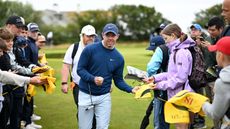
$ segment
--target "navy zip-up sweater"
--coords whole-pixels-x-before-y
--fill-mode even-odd
[[[79,86],[80,91],[84,92],[85,93],[90,94],[89,89],[90,86],[91,94],[94,95],[102,95],[110,92],[112,80],[113,79],[116,86],[120,89],[129,93],[132,91],[132,87],[126,84],[123,78],[124,60],[122,56],[118,51],[116,48],[110,50],[110,49],[105,48],[102,44],[102,42],[98,42],[100,43],[95,43],[87,46],[83,51],[81,55],[79,60],[77,72],[78,74],[81,78]],[[104,78],[103,84],[101,86],[97,86],[94,82],[94,77],[96,76],[100,76]]]
[[[30,60],[31,64],[39,65],[38,62],[38,47],[36,45],[36,41],[30,37],[28,37],[28,45],[25,49],[25,53],[26,57],[28,60],[29,62]]]

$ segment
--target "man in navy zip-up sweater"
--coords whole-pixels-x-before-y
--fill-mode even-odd
[[[97,121],[97,129],[108,129],[109,125],[111,108],[111,101],[110,92],[112,80],[113,79],[116,86],[120,89],[129,93],[135,93],[140,87],[135,87],[133,88],[125,83],[123,79],[124,59],[115,47],[116,41],[119,38],[118,29],[116,25],[109,23],[104,28],[102,33],[103,41],[101,42],[92,44],[87,46],[83,51],[80,57],[77,72],[81,78],[79,86],[79,112],[78,116],[79,120],[79,129],[91,129],[93,117],[94,113],[95,113]]]

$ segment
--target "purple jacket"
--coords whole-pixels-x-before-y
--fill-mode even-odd
[[[159,89],[163,90],[167,90],[168,95],[168,99],[169,99],[177,93],[183,89],[183,85],[185,90],[193,91],[189,85],[188,82],[188,77],[191,73],[192,67],[192,56],[189,50],[183,48],[187,48],[191,46],[194,46],[195,44],[194,40],[192,40],[189,36],[184,42],[180,43],[179,39],[178,39],[167,44],[170,50],[171,55],[170,53],[168,68],[168,72],[166,72],[155,75],[154,76],[156,84],[156,88]],[[176,53],[176,61],[174,64],[174,59],[175,49],[179,49]]]

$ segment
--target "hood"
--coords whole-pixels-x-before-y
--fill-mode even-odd
[[[188,36],[186,40],[179,44],[176,48],[176,49],[187,48],[191,46],[195,46],[196,43],[195,42],[192,38]]]
[[[178,44],[180,44],[180,43],[179,39],[177,39],[171,42],[166,44],[167,48],[168,47],[170,51],[171,54],[177,45],[178,47]]]
[[[220,75],[219,75],[221,80],[226,83],[230,83],[230,78],[229,80],[230,72],[230,65],[228,65],[228,66],[222,69],[220,73]]]

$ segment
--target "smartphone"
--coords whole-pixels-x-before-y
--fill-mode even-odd
[[[203,37],[198,38],[201,40],[199,41],[205,41]]]

